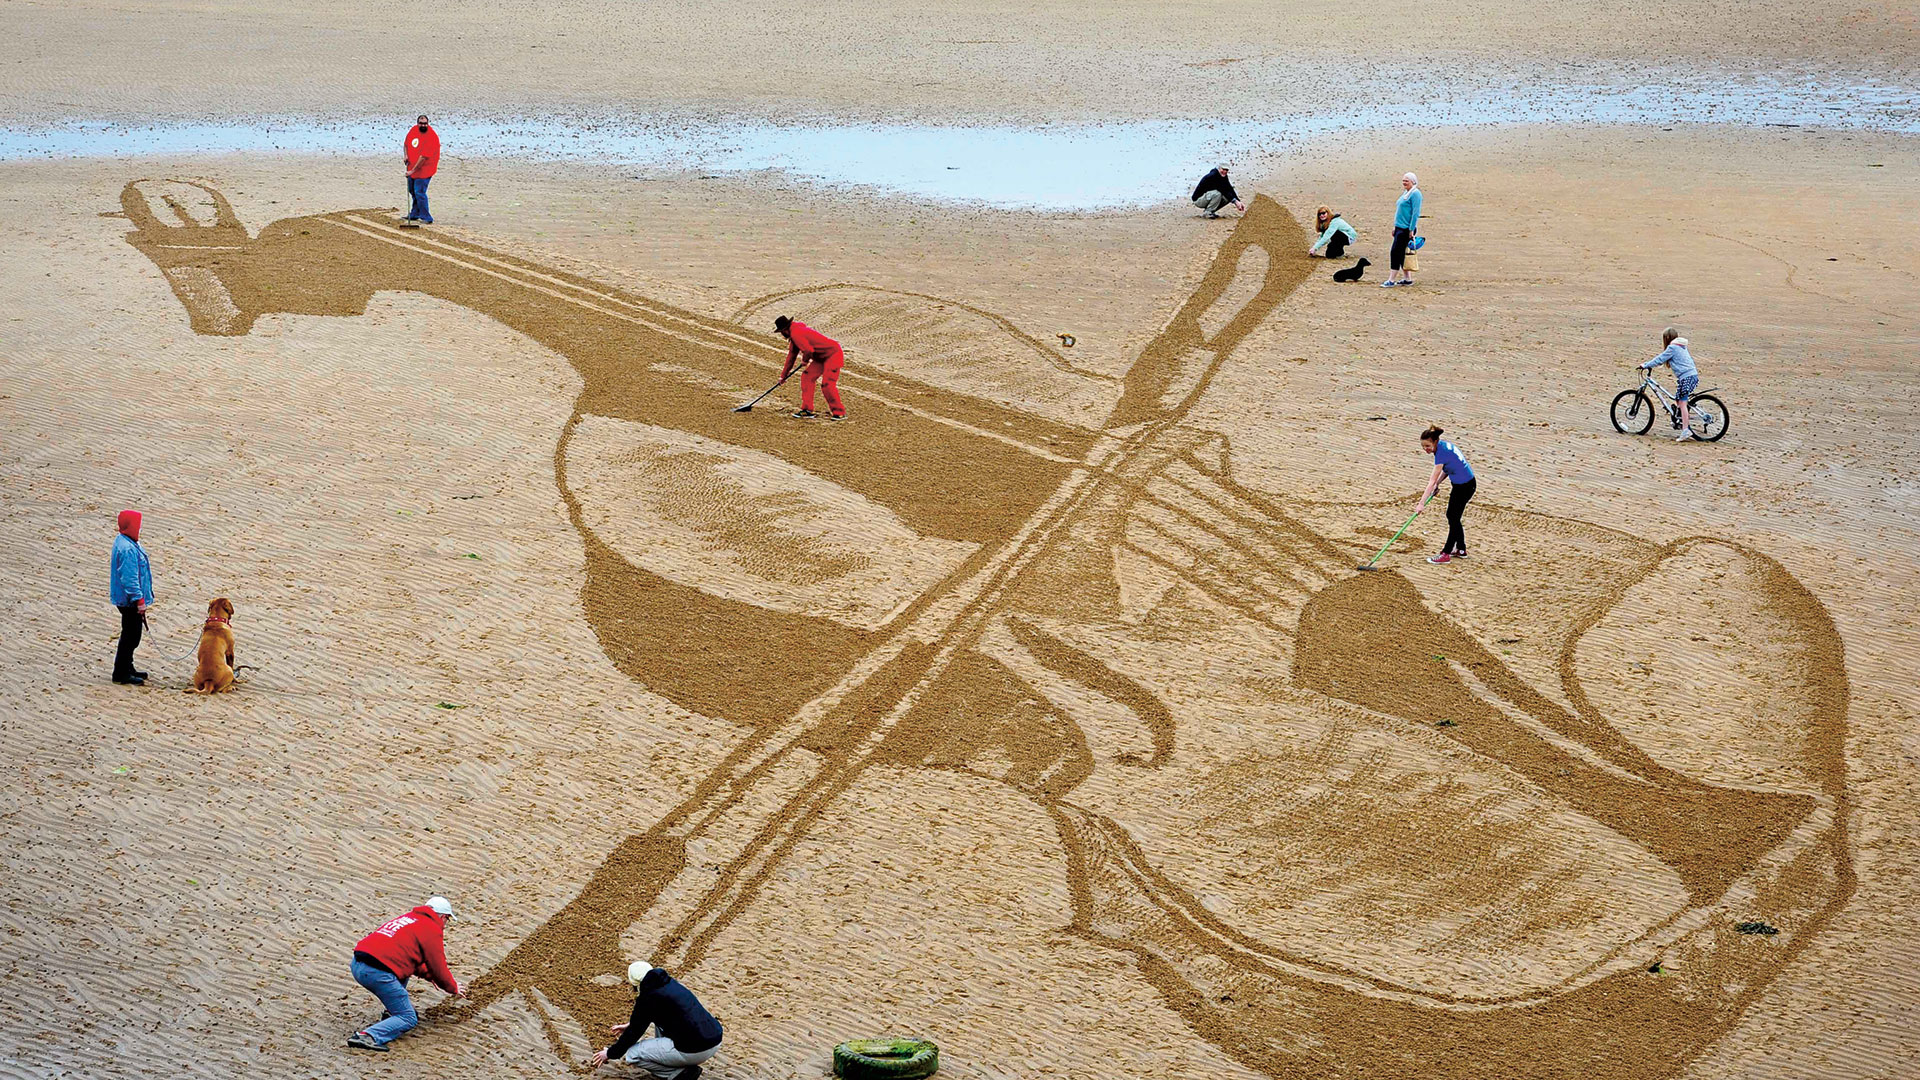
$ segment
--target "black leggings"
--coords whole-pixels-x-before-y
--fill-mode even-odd
[[[113,678],[123,680],[133,677],[135,673],[134,662],[134,651],[141,642],[144,621],[139,609],[132,603],[119,608],[121,619],[121,632],[114,663]]]
[[[1342,257],[1346,249],[1348,242],[1346,234],[1337,232],[1330,237],[1325,248],[1325,256],[1329,258],[1337,258]]]
[[[1393,231],[1393,235],[1389,260],[1390,269],[1397,271],[1403,269],[1404,260],[1412,237],[1411,230],[1397,227]]]
[[[1475,493],[1477,481],[1470,479],[1464,483],[1452,485],[1448,499],[1447,514],[1449,529],[1443,553],[1453,553],[1465,551],[1466,547],[1462,525],[1462,517],[1464,509]]]

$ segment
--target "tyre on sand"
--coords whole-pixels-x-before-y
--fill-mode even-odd
[[[840,1043],[834,1050],[834,1074],[844,1080],[915,1080],[933,1075],[938,1069],[938,1049],[932,1042],[916,1039],[860,1039]]]

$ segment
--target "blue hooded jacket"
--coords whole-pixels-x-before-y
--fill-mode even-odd
[[[138,599],[150,604],[155,600],[149,559],[143,547],[123,533],[116,535],[111,557],[109,599],[116,608],[131,605]]]
[[[1687,338],[1677,336],[1658,356],[1640,365],[1644,370],[1669,363],[1676,379],[1680,379],[1698,376],[1698,370],[1690,354]]]

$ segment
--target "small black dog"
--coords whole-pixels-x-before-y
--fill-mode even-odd
[[[1335,281],[1342,282],[1353,282],[1358,281],[1362,278],[1365,268],[1371,264],[1367,258],[1360,258],[1356,264],[1350,268],[1334,272],[1332,276]]]

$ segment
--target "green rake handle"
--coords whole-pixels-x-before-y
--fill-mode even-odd
[[[1385,545],[1370,559],[1359,568],[1363,570],[1371,569],[1373,565],[1405,532],[1417,517],[1432,501],[1435,495],[1431,492],[1419,507]]]

